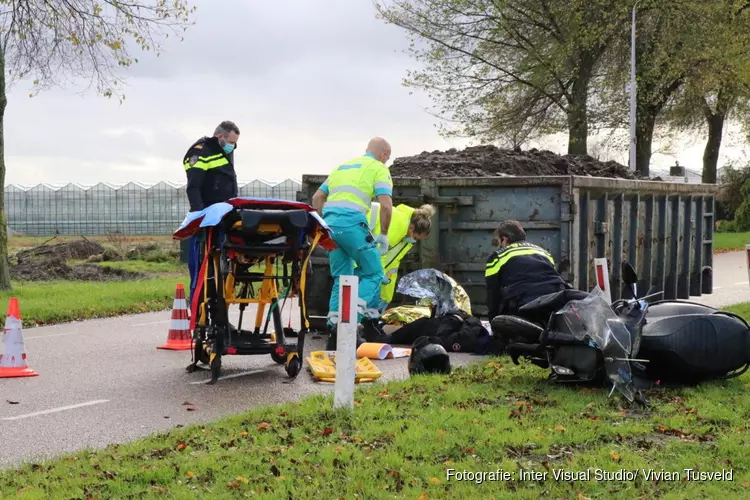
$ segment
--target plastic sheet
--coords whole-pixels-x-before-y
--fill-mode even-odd
[[[630,364],[628,360],[632,349],[632,342],[630,333],[626,326],[616,315],[606,300],[600,288],[595,287],[588,298],[569,302],[557,314],[562,316],[570,332],[580,340],[591,342],[601,351],[605,359],[605,369],[609,378],[616,389],[632,402],[636,391],[632,383]]]

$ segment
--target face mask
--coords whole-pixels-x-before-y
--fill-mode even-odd
[[[416,242],[417,241],[413,238],[408,236],[404,238],[405,241],[410,244],[415,244]]]
[[[223,148],[225,152],[226,153],[228,154],[232,152],[235,146],[231,144],[224,144]]]

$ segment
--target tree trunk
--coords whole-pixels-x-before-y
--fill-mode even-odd
[[[657,114],[650,105],[645,112],[640,112],[637,108],[636,127],[636,170],[643,176],[648,178],[650,174],[650,161],[652,153],[652,146],[656,117]]]
[[[6,170],[4,156],[4,114],[7,104],[5,73],[5,62],[3,49],[0,45],[0,291],[10,291],[11,289],[9,270],[7,221],[6,221],[4,201],[5,174]]]
[[[568,154],[575,155],[587,155],[587,149],[588,125],[587,109],[588,87],[591,72],[584,69],[579,71],[575,82],[572,87],[572,93],[567,115],[569,133]]]
[[[725,120],[725,114],[720,112],[707,116],[708,132],[708,136],[703,156],[703,162],[702,183],[716,184],[717,180],[717,167],[719,154],[723,133],[723,128]]]

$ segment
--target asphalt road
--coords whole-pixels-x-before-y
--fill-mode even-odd
[[[228,356],[223,359],[223,380],[212,386],[204,384],[210,377],[208,371],[186,372],[191,356],[190,351],[168,351],[155,349],[166,340],[171,313],[161,312],[23,330],[30,367],[39,373],[39,377],[0,379],[0,467],[6,467],[23,461],[40,459],[84,448],[95,448],[139,438],[174,426],[208,421],[259,406],[296,400],[308,394],[333,391],[334,384],[315,382],[306,366],[294,382],[290,383],[283,366],[272,361],[270,355],[244,356]],[[406,358],[374,361],[383,374],[381,381],[408,377]],[[316,340],[307,335],[305,351],[324,349],[326,336]],[[456,365],[480,359],[469,354],[452,354],[452,362]],[[295,309],[292,323],[297,329],[299,314]],[[255,318],[248,307],[245,317]]]
[[[306,367],[293,383],[283,383],[288,380],[283,367],[272,361],[269,356],[229,356],[224,358],[223,373],[226,378],[213,386],[204,384],[210,378],[207,370],[189,374],[184,370],[190,361],[190,351],[165,351],[156,349],[166,338],[171,313],[161,312],[30,329],[23,331],[30,366],[41,375],[37,377],[17,379],[0,379],[0,467],[8,467],[24,461],[38,460],[85,448],[97,448],[146,436],[175,426],[208,421],[259,406],[296,400],[308,394],[333,391],[333,384],[315,382]],[[714,293],[692,299],[719,307],[750,300],[750,287],[744,251],[715,256]],[[408,377],[405,359],[374,361],[383,373],[382,381]],[[306,351],[324,349],[325,336],[316,340],[307,337]],[[481,358],[465,354],[452,354],[454,365],[464,364]],[[299,313],[287,306],[284,324],[292,313],[292,325],[298,328]],[[254,318],[249,308],[245,318]]]

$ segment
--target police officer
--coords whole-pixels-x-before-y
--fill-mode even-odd
[[[327,328],[329,334],[327,350],[335,350],[338,321],[339,297],[339,276],[344,275],[353,275],[355,262],[360,271],[358,317],[365,338],[377,337],[380,333],[377,326],[380,315],[380,288],[385,276],[380,258],[388,249],[388,232],[392,211],[392,180],[388,169],[385,165],[391,155],[391,147],[385,139],[377,137],[370,140],[365,154],[337,167],[315,193],[312,200],[313,206],[323,217],[332,230],[332,237],[338,247],[329,254],[330,268],[334,283],[329,304]],[[373,235],[368,226],[367,213],[375,196],[380,204],[380,233]]]
[[[557,270],[551,255],[542,248],[527,241],[525,232],[518,221],[507,220],[500,223],[494,232],[493,245],[500,247],[487,260],[485,273],[487,290],[487,301],[490,321],[499,314],[510,315],[517,315],[520,307],[533,300],[544,295],[557,292],[569,287]]]
[[[183,164],[187,177],[187,185],[186,190],[190,206],[190,212],[199,212],[213,204],[223,202],[238,196],[238,188],[236,175],[234,167],[234,153],[240,133],[237,125],[230,121],[223,121],[216,128],[212,137],[203,137],[190,146],[183,159]],[[189,299],[191,303],[200,266],[201,252],[201,235],[197,234],[191,238],[188,264],[190,275],[190,288]]]

